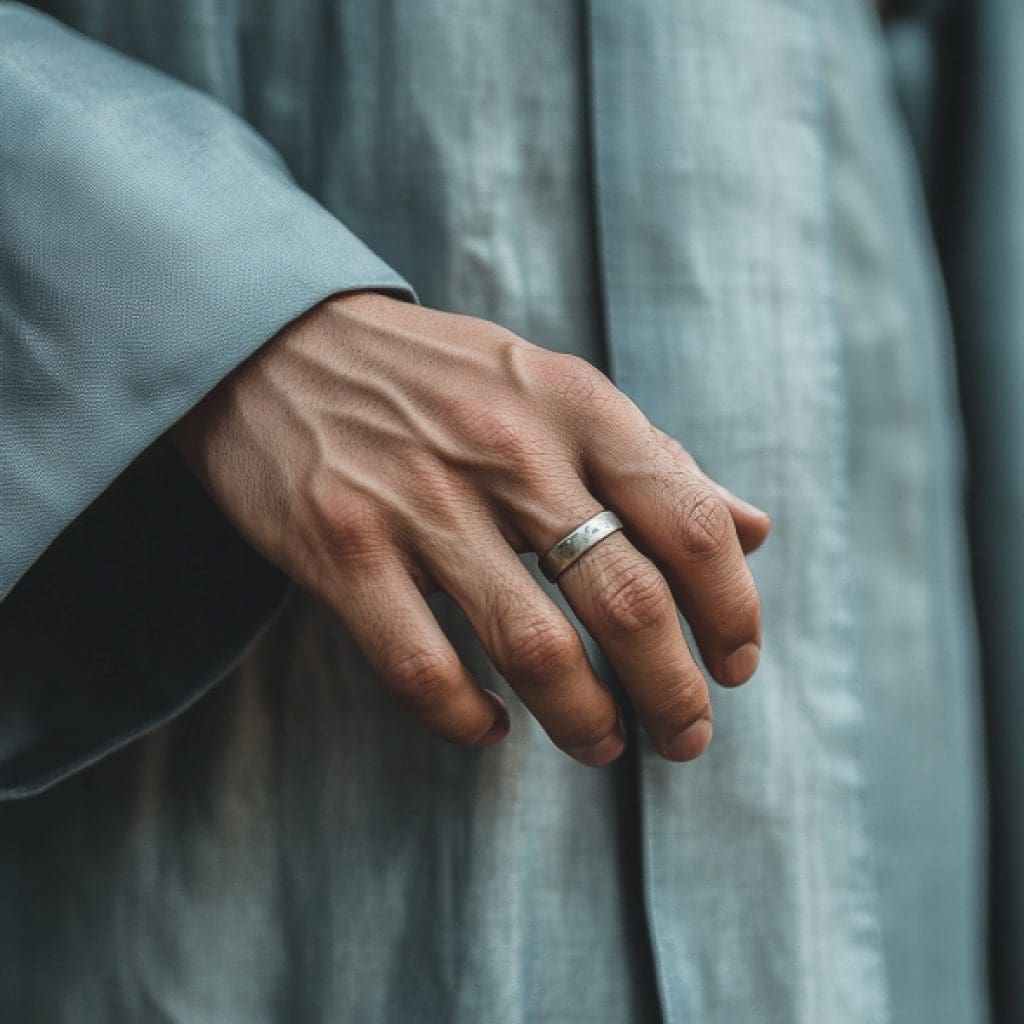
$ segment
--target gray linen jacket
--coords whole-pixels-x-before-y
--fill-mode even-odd
[[[0,895],[13,926],[0,931],[0,1009],[13,1021],[702,1022],[973,1022],[987,1019],[982,932],[984,833],[978,678],[962,516],[963,461],[948,318],[914,157],[891,88],[883,34],[861,0],[492,2],[54,0],[38,10],[0,2],[0,535],[0,788],[12,801],[0,813]],[[454,750],[425,734],[387,701],[339,624],[295,593],[277,617],[285,582],[237,539],[160,437],[169,425],[282,325],[329,293],[368,287],[495,320],[538,343],[589,357],[723,482],[773,513],[773,539],[752,561],[764,599],[765,653],[757,680],[736,693],[717,693],[715,744],[695,765],[666,764],[638,733],[621,764],[593,771],[567,761],[513,702],[513,735],[495,751]],[[503,688],[452,601],[432,601],[462,655],[484,684]]]

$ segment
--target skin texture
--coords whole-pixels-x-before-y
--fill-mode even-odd
[[[710,742],[712,714],[707,682],[685,642],[676,606],[687,616],[709,675],[726,686],[744,683],[756,669],[761,642],[759,600],[743,554],[762,544],[771,526],[767,516],[710,481],[680,444],[660,431],[598,370],[578,357],[551,353],[485,320],[435,311],[369,291],[329,298],[275,336],[173,429],[172,436],[221,509],[254,547],[338,614],[380,679],[430,728],[453,743],[485,747],[504,739],[510,724],[502,701],[473,680],[434,618],[424,596],[442,589],[462,607],[495,666],[561,749],[584,764],[603,765],[620,756],[626,740],[614,701],[594,673],[576,629],[532,577],[518,554],[545,551],[581,522],[607,506],[619,515],[626,528],[599,543],[562,574],[558,582],[572,609],[614,666],[647,733],[664,757],[681,762],[698,756]]]

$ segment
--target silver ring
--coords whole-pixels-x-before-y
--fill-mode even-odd
[[[559,576],[583,555],[588,550],[607,537],[623,528],[623,524],[615,513],[609,510],[603,510],[582,523],[555,544],[539,561],[541,570],[549,581],[556,583]]]

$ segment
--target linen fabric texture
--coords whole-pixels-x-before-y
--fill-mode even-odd
[[[988,1018],[983,955],[984,825],[978,672],[962,510],[963,454],[948,317],[914,155],[891,87],[885,40],[870,8],[856,0],[440,3],[65,0],[31,8],[0,3],[0,496],[0,571],[9,595],[0,607],[0,784],[8,797],[47,791],[0,807],[0,890],[14,926],[0,931],[0,1005],[11,1020],[562,1022],[981,1022]],[[328,293],[382,287],[411,301],[490,318],[537,343],[591,359],[724,484],[772,512],[773,538],[751,561],[764,603],[765,649],[757,679],[737,692],[715,691],[716,739],[693,765],[663,762],[631,721],[630,753],[608,769],[585,769],[554,749],[487,662],[458,606],[439,594],[430,603],[472,672],[510,699],[512,735],[493,751],[457,750],[430,736],[389,701],[343,628],[308,597],[292,593],[274,619],[285,584],[234,536],[160,435],[279,327]],[[620,691],[599,650],[585,638],[599,674]]]

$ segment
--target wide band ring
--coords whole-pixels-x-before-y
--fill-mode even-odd
[[[591,548],[607,537],[623,528],[623,524],[616,514],[609,510],[603,510],[582,523],[560,540],[543,556],[539,560],[540,569],[549,581],[556,583],[559,576]]]

